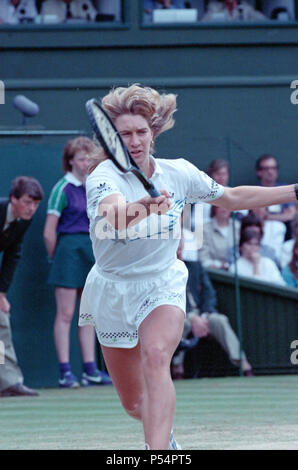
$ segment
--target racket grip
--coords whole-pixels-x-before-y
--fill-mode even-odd
[[[157,197],[161,195],[161,193],[154,187],[152,188],[151,188],[147,190],[151,197]]]

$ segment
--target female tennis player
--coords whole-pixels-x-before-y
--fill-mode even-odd
[[[152,156],[154,143],[157,136],[174,125],[173,115],[176,110],[176,96],[172,94],[160,94],[152,88],[134,85],[112,89],[102,100],[102,105],[114,123],[134,160],[145,174],[161,192],[161,196],[154,198],[148,196],[143,186],[132,172],[123,173],[108,159],[101,154],[93,155],[86,185],[88,214],[90,221],[90,231],[96,263],[87,277],[80,306],[80,325],[94,324],[108,370],[123,405],[128,414],[142,422],[146,449],[180,449],[172,434],[175,407],[175,392],[170,373],[171,358],[181,338],[185,313],[185,288],[188,274],[184,263],[177,259],[176,252],[179,244],[180,216],[185,203],[207,202],[233,210],[247,209],[292,201],[296,198],[294,185],[270,188],[245,186],[225,189],[185,159],[157,159]]]

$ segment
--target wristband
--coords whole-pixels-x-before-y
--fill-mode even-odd
[[[298,184],[297,182],[294,186],[295,191],[296,195],[296,199],[298,200]]]

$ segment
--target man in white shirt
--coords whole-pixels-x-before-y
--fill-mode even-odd
[[[35,4],[35,0],[1,0],[0,5],[0,23],[17,24],[24,22],[34,22],[35,17],[38,15],[37,9]]]

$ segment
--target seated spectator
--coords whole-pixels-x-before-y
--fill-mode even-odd
[[[253,229],[247,229],[241,236],[239,244],[240,257],[236,262],[237,268],[237,272],[240,276],[249,277],[258,280],[284,286],[285,282],[282,277],[275,263],[270,259],[260,255],[260,244],[261,236]],[[235,263],[229,267],[230,272],[235,273]]]
[[[248,361],[244,352],[240,356],[240,346],[239,341],[230,324],[227,316],[217,312],[216,306],[217,302],[216,293],[209,278],[207,273],[202,266],[200,262],[186,262],[189,273],[186,293],[187,297],[186,317],[184,327],[183,338],[187,338],[191,332],[194,337],[204,338],[210,336],[216,339],[228,355],[230,360],[235,366],[239,366],[241,357],[241,365],[245,376],[249,376],[253,375],[252,368]],[[184,357],[185,351],[181,350],[175,354],[172,361],[172,375],[174,379],[179,379],[183,378],[184,372]]]
[[[240,232],[240,236],[248,229],[253,229],[261,236],[260,255],[270,258],[280,269],[280,261],[276,254],[276,250],[271,246],[264,243],[264,224],[257,215],[252,212],[250,212],[247,216],[242,219],[241,223]],[[236,247],[236,250],[229,249],[228,256],[228,261],[231,265],[234,261],[234,256],[239,257],[239,247]]]
[[[256,166],[256,172],[261,186],[270,187],[279,186],[283,184],[278,181],[278,170],[279,168],[277,160],[273,155],[269,154],[264,154],[257,159]],[[287,229],[286,238],[287,239],[291,238],[290,227],[290,223],[295,216],[296,211],[295,207],[295,203],[287,203],[285,204],[269,206],[268,211],[267,220],[272,220],[281,222],[285,224]]]
[[[293,245],[292,258],[289,264],[283,268],[282,272],[282,276],[287,285],[291,287],[298,287],[298,240],[296,240],[294,246]]]
[[[291,228],[292,238],[284,242],[281,250],[280,263],[281,267],[283,268],[290,263],[292,256],[295,243],[298,239],[298,213],[297,213],[295,218],[291,223]]]
[[[228,261],[228,252],[230,248],[234,246],[234,236],[233,221],[231,217],[231,211],[220,207],[212,206],[211,211],[211,219],[209,223],[205,223],[203,229],[203,242],[202,247],[198,253],[198,258],[204,267],[227,270],[229,266]],[[236,238],[235,242],[237,246],[239,240],[240,222],[235,219],[235,234]]]
[[[71,21],[76,20],[95,21],[98,13],[93,4],[91,0],[45,0],[42,5],[41,12],[42,19],[45,23],[49,22],[53,22],[58,23]]]
[[[276,220],[271,220],[268,209],[269,208],[257,208],[250,211],[249,210],[249,214],[252,214],[258,217],[262,225],[263,230],[262,245],[270,246],[274,252],[276,261],[280,259],[282,247],[285,239],[286,229],[285,225],[283,223]]]
[[[229,186],[229,176],[230,178],[229,169],[229,163],[224,159],[214,159],[209,165],[206,172],[212,179],[223,186]],[[203,203],[203,219],[205,223],[210,221],[210,217],[211,205],[209,204]],[[242,211],[235,212],[236,217],[240,220],[248,213],[247,209]]]
[[[36,17],[38,14],[35,2],[35,0],[0,0],[0,23],[15,24],[31,22],[34,22]]]
[[[227,161],[223,159],[216,159],[211,161],[207,169],[206,168],[206,173],[215,181],[219,184],[224,186],[228,186],[229,178],[229,165]],[[203,202],[203,219],[204,223],[210,222],[210,217],[211,205]]]
[[[229,0],[224,0],[220,1],[214,0],[210,0],[207,5],[207,9],[202,19],[203,22],[222,21],[262,21],[267,20],[267,17],[257,10],[251,5],[245,1]]]
[[[144,23],[151,23],[153,19],[153,10],[160,9],[181,9],[185,8],[185,5],[183,0],[144,0],[143,2],[143,6],[144,10],[143,19]]]

